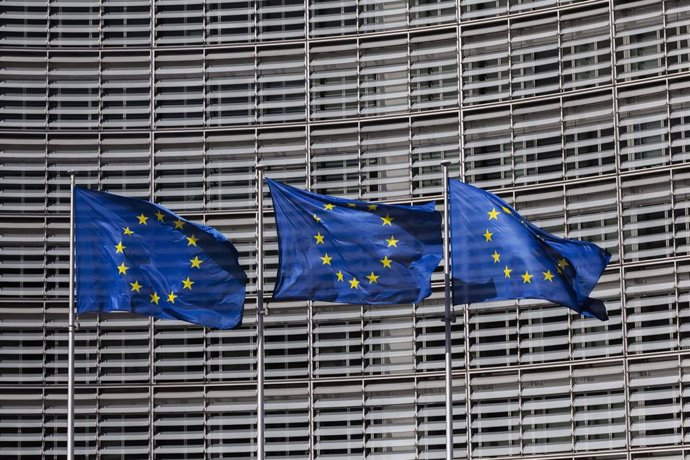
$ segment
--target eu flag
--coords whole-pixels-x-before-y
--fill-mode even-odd
[[[279,242],[279,268],[273,298],[279,300],[316,300],[355,304],[377,304],[416,303],[430,295],[430,276],[442,258],[441,218],[433,203],[417,206],[375,204],[321,195],[301,190],[267,179],[273,202]]]
[[[222,234],[212,228],[190,222],[161,206],[145,201],[76,187],[74,191],[77,313],[123,311],[159,318],[176,319],[200,325],[222,329],[234,328],[241,324],[247,277],[239,265],[237,250]]]
[[[603,302],[588,297],[609,262],[611,255],[605,250],[589,242],[558,238],[529,223],[504,201],[493,194],[456,180],[451,180],[449,190],[450,197],[453,293],[455,303],[473,303],[491,300],[516,299],[542,299],[568,307],[586,316],[604,320],[608,318]]]

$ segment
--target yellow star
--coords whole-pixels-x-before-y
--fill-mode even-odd
[[[554,275],[549,271],[551,270],[547,270],[547,272],[543,272],[544,278],[544,279],[549,281],[552,282],[554,278]]]
[[[200,266],[203,261],[197,257],[196,255],[194,259],[190,259],[191,264],[191,268],[196,268],[200,269]]]
[[[155,213],[158,221],[163,222],[164,218],[164,215],[160,210]]]
[[[361,283],[355,278],[357,277],[353,277],[353,279],[349,281],[351,290],[352,289],[358,289],[358,285]]]
[[[177,219],[174,223],[175,229],[182,229],[184,225],[184,222],[179,219]]]
[[[493,220],[498,220],[498,215],[501,213],[495,210],[497,209],[493,208],[492,209],[492,210],[486,213],[489,215],[489,220],[495,219]]]
[[[132,236],[134,233],[133,231],[128,228],[130,227],[126,227],[124,228],[123,229],[123,233],[128,236]]]
[[[324,236],[319,233],[321,232],[318,232],[316,236],[315,234],[314,237],[316,240],[316,244],[324,244]]]
[[[384,259],[380,260],[381,264],[382,263],[384,268],[392,268],[391,265],[392,260],[385,256]]]
[[[378,206],[374,204],[370,204],[369,206],[368,204],[368,210],[372,210],[370,211],[376,210]]]
[[[494,263],[496,263],[500,262],[500,254],[495,250],[492,256]]]
[[[192,282],[188,276],[186,280],[182,280],[183,284],[183,289],[189,289],[191,290],[194,283],[193,280]]]
[[[123,250],[127,247],[123,245],[121,241],[115,246],[116,250],[116,253],[123,253]]]
[[[492,233],[487,229],[483,235],[485,238],[486,242],[492,241],[492,237],[493,233]]]
[[[124,262],[123,262],[117,267],[118,269],[119,274],[126,274],[126,273],[129,268],[130,267],[125,266]]]
[[[377,275],[372,271],[370,275],[367,276],[368,281],[369,279],[369,284],[376,283],[377,283],[377,281],[380,276]]]
[[[356,208],[356,204],[354,203],[348,203],[347,205],[349,206],[347,207]]]
[[[503,270],[505,278],[511,278],[511,276],[510,275],[513,270],[511,269],[507,266],[506,265],[504,270]]]
[[[507,214],[512,214],[511,210],[510,209],[510,208],[503,206],[502,205],[502,210]]]
[[[393,237],[395,236],[391,236],[391,238],[389,239],[384,240],[388,242],[388,247],[394,246],[392,247],[397,247],[397,243],[400,242]]]
[[[561,258],[558,262],[558,267],[562,269],[569,265],[569,264],[565,258]]]
[[[321,220],[322,219],[315,214],[313,214],[312,218],[313,216],[313,218],[316,222],[320,222]]]
[[[147,225],[147,223],[148,217],[146,216],[143,213],[138,216],[137,217],[139,221],[139,224]]]
[[[327,252],[324,257],[320,257],[320,258],[322,261],[322,265],[331,265],[331,263],[332,257],[328,256]]]
[[[174,292],[170,292],[172,293],[168,294],[167,299],[168,302],[174,304],[175,299],[178,297]]]
[[[339,271],[335,274],[337,275],[337,280],[340,282],[344,281],[344,276],[342,272],[343,271]]]
[[[523,284],[531,284],[531,279],[534,275],[529,274],[527,270],[525,273],[521,275],[521,276],[523,280]]]
[[[324,205],[324,210],[329,210],[329,211],[334,209],[335,205],[329,203]]]
[[[380,217],[382,220],[382,225],[384,226],[389,225],[387,226],[392,226],[392,222],[394,219],[395,218],[391,218],[388,214],[384,217]]]
[[[560,267],[556,267],[556,269],[558,274],[562,274],[563,272],[563,271]]]
[[[197,243],[198,239],[193,235],[190,237],[185,238],[188,240],[188,246],[197,246]]]
[[[160,298],[160,297],[155,291],[154,293],[150,295],[150,302],[158,305]]]
[[[132,287],[131,291],[135,291],[138,293],[139,293],[141,288],[142,288],[142,284],[141,286],[138,282],[136,279],[134,283],[129,283]]]

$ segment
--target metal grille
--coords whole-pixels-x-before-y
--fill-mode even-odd
[[[234,241],[251,281],[243,328],[221,331],[121,314],[82,315],[76,337],[76,453],[83,458],[227,459],[256,457],[256,339],[254,302],[256,215],[255,164],[265,163],[267,176],[318,192],[361,199],[409,203],[441,198],[441,159],[456,160],[451,174],[498,193],[538,225],[558,235],[596,242],[614,255],[593,295],[605,300],[611,319],[603,324],[542,301],[499,302],[460,306],[453,328],[454,457],[505,459],[685,460],[690,454],[690,41],[690,3],[686,0],[514,0],[96,1],[0,0],[0,457],[53,458],[66,452],[67,313],[69,170],[77,170],[79,184],[155,201],[221,230]],[[443,303],[442,272],[436,272],[433,295],[419,305],[365,306],[300,302],[270,303],[266,326],[266,455],[273,459],[436,459],[445,455]],[[275,225],[270,211],[266,219],[266,286],[271,288],[278,263]]]

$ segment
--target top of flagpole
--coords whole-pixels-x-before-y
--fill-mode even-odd
[[[258,171],[262,171],[266,169],[266,166],[264,164],[260,163],[256,165],[255,166],[255,170]]]

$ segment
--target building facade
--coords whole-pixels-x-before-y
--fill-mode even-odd
[[[606,300],[610,321],[587,320],[546,302],[507,302],[457,306],[453,334],[454,457],[504,459],[682,460],[690,457],[690,143],[690,3],[686,0],[196,0],[1,0],[0,9],[0,458],[55,458],[66,454],[67,334],[69,170],[75,170],[80,185],[157,201],[189,218],[218,228],[234,241],[250,279],[244,325],[238,330],[220,331],[123,314],[81,315],[76,336],[76,454],[84,459],[242,459],[256,457],[256,332],[255,325],[256,163],[266,164],[268,176],[316,192],[375,201],[414,203],[442,197],[440,160],[456,160],[452,174],[504,197],[533,222],[557,235],[592,240],[614,255],[593,295]],[[439,268],[432,297],[418,305],[368,306],[300,302],[270,303],[266,323],[266,452],[269,459],[433,459],[445,456],[443,278]],[[275,227],[270,210],[266,216],[266,285],[269,296],[277,265]]]

